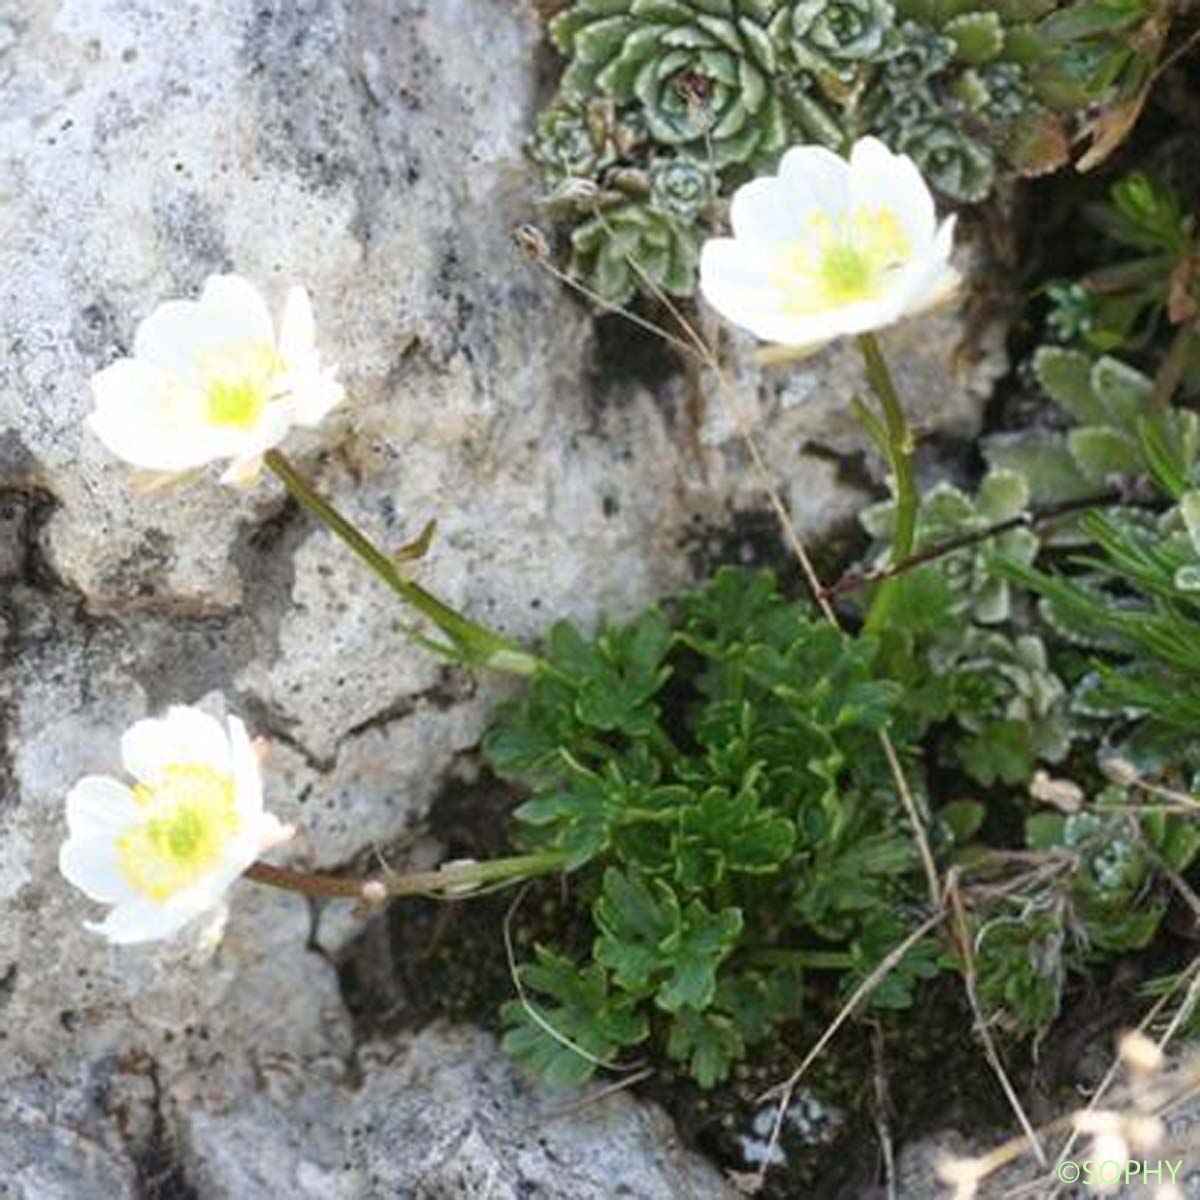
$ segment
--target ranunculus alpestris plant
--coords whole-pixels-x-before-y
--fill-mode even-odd
[[[122,736],[122,762],[135,781],[132,786],[108,776],[87,775],[74,786],[67,798],[68,839],[61,847],[59,861],[63,876],[93,899],[113,907],[103,922],[85,924],[115,943],[134,943],[170,937],[198,916],[215,908],[232,882],[267,849],[289,838],[292,829],[264,810],[259,762],[241,721],[231,716],[225,725],[199,709],[175,705],[160,719],[139,720]]]
[[[279,444],[293,425],[314,426],[344,397],[333,367],[322,367],[316,346],[312,306],[304,287],[289,290],[277,333],[265,300],[250,282],[233,274],[210,276],[198,300],[171,300],[160,305],[136,330],[132,356],[121,358],[92,377],[95,408],[87,423],[112,453],[136,466],[158,472],[179,472],[230,459],[223,482],[244,483],[258,474],[264,453]]]

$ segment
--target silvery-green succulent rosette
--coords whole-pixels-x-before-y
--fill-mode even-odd
[[[868,132],[913,158],[930,184],[952,203],[984,200],[1002,174],[1039,174],[1062,165],[1082,114],[1118,105],[1138,94],[1152,73],[1169,0],[806,0],[573,0],[548,21],[549,37],[566,62],[557,93],[538,119],[529,152],[543,172],[545,206],[570,230],[568,271],[607,303],[624,303],[640,292],[687,296],[694,290],[699,247],[719,216],[721,199],[752,175],[771,171],[789,144],[818,142],[839,150]]]

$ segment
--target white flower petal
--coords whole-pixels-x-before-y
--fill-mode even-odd
[[[162,303],[147,317],[140,322],[135,332],[132,358],[174,375],[191,372],[198,355],[211,346],[212,339],[200,317],[198,302],[190,300],[170,300]]]
[[[218,867],[193,886],[163,902],[156,902],[135,893],[131,898],[120,900],[104,921],[98,924],[85,922],[86,927],[107,937],[110,941],[121,944],[169,938],[199,916],[218,907],[230,887],[261,852],[262,828],[256,826],[251,835],[240,835],[229,843]]]
[[[87,776],[78,781],[67,796],[67,820],[69,836],[60,849],[59,870],[67,880],[94,900],[115,903],[134,895],[133,890],[118,870],[116,848],[119,839],[143,819],[142,811],[128,787],[116,780],[103,776]]]
[[[170,904],[185,907],[194,912],[205,911],[214,907],[221,901],[231,886],[259,856],[261,849],[256,840],[244,835],[240,835],[229,843],[219,866],[190,888],[171,899]]]
[[[296,826],[282,822],[272,814],[264,813],[259,814],[253,833],[258,849],[255,859],[267,851],[290,841],[296,835]]]
[[[96,407],[86,420],[89,427],[114,455],[137,466],[156,471],[183,471],[203,464],[219,451],[219,439],[197,422],[196,414],[203,404],[200,395],[178,385],[169,374],[152,364],[135,359],[121,359],[94,375],[91,384]]]
[[[819,346],[841,335],[844,331],[827,313],[809,314],[801,317],[775,308],[747,310],[741,324],[762,341],[775,345],[814,347]]]
[[[230,842],[220,869],[207,876],[197,887],[197,899],[204,899],[205,907],[211,907],[233,884],[271,845],[278,844],[284,839],[278,835],[275,842],[263,844],[268,833],[279,834],[273,827],[269,830],[256,820],[251,828]]]
[[[221,313],[240,333],[240,339],[245,341],[274,343],[275,337],[274,326],[268,306],[258,289],[246,279],[235,274],[209,276],[202,291],[199,303],[213,313]]]
[[[67,796],[67,820],[70,836],[82,838],[110,838],[118,836],[140,820],[140,810],[129,787],[119,781],[107,776],[84,776],[74,786]]]
[[[889,293],[897,302],[899,315],[915,315],[925,311],[946,299],[959,281],[958,274],[948,265],[953,243],[954,216],[943,222],[935,237],[932,248],[928,254],[908,264],[897,276]]]
[[[85,929],[102,935],[115,944],[129,944],[170,938],[201,913],[203,909],[192,910],[158,904],[139,898],[119,904],[111,910],[102,922],[84,922]]]
[[[294,286],[288,290],[280,326],[278,349],[285,362],[290,365],[315,355],[315,326],[311,302],[306,289],[301,286]]]
[[[932,254],[944,263],[949,263],[953,250],[953,238],[957,219],[956,215],[952,215],[942,222],[935,235]]]
[[[860,208],[885,210],[895,217],[910,241],[915,255],[923,254],[934,235],[936,216],[933,198],[913,160],[907,156],[895,154],[876,138],[866,137],[856,142],[851,151],[849,178],[849,206],[852,211]]]
[[[272,402],[264,412],[263,418],[257,426],[241,435],[236,445],[231,445],[226,453],[232,458],[231,464],[221,476],[221,482],[234,486],[243,487],[254,482],[261,470],[263,454],[281,443],[295,419],[295,401],[291,397]]]
[[[945,305],[954,298],[962,283],[962,278],[957,271],[949,267],[945,267],[922,292],[920,305],[909,309],[910,315],[917,316],[936,310]]]
[[[134,356],[182,377],[198,374],[205,364],[219,359],[226,348],[257,344],[272,347],[275,341],[274,328],[266,303],[252,284],[237,275],[210,276],[198,301],[178,300],[163,303],[139,325],[134,338]]]
[[[735,239],[746,247],[762,247],[791,241],[801,236],[805,223],[816,209],[800,204],[792,190],[773,177],[763,177],[751,181],[737,190],[731,203],[730,220]]]
[[[161,773],[162,767],[170,761],[163,746],[163,720],[149,717],[138,722],[124,733],[121,740],[122,761],[126,769],[141,783],[152,783]]]
[[[883,310],[878,302],[867,302],[862,304],[797,316],[782,314],[772,317],[760,316],[753,331],[762,339],[777,344],[808,348],[812,348],[844,336],[875,328],[891,319],[883,317]]]
[[[885,327],[899,320],[905,313],[898,298],[890,293],[879,298],[845,306],[838,311],[838,322],[844,335],[854,335]]]
[[[171,764],[205,765],[227,775],[231,769],[231,754],[228,736],[218,720],[197,709],[183,706],[172,706],[164,718],[150,718],[139,721],[123,735],[121,743],[123,763],[128,771],[142,783],[152,783],[159,778],[164,767]]]
[[[794,202],[806,211],[822,211],[833,214],[845,211],[849,203],[850,168],[846,160],[823,146],[810,145],[793,147],[784,154],[778,169],[778,178],[794,198]]]
[[[214,909],[224,902],[227,892],[248,867],[259,858],[263,850],[258,834],[259,830],[255,829],[239,835],[228,843],[219,865],[185,891],[181,891],[166,902],[165,906],[177,912],[190,914],[187,918]]]
[[[701,261],[701,289],[705,298],[718,312],[763,340],[774,344],[815,348],[840,336],[871,328],[885,316],[890,322],[895,304],[886,298],[801,314],[789,312],[782,303],[777,289],[770,279],[761,255],[732,239],[712,239],[704,245]]]
[[[772,260],[767,252],[736,239],[709,239],[702,249],[700,264],[700,289],[706,301],[719,313],[735,323],[742,323],[741,315],[750,310],[779,308],[778,288],[771,278]]]
[[[252,455],[236,459],[219,477],[220,482],[235,488],[246,488],[254,484],[260,475],[263,463],[261,455]]]
[[[290,397],[275,400],[266,406],[258,423],[251,428],[237,433],[229,442],[223,454],[232,459],[232,464],[222,477],[223,482],[242,483],[256,476],[260,465],[261,456],[267,451],[279,445],[284,439],[295,420],[295,401]]]
[[[115,852],[115,841],[72,836],[60,847],[58,863],[61,874],[73,885],[93,900],[103,903],[116,904],[140,898],[121,872]]]
[[[263,813],[263,796],[260,763],[242,721],[234,716],[229,716],[227,720],[237,808],[239,813],[248,824],[253,824]]]
[[[335,368],[329,368],[320,373],[312,372],[291,377],[289,381],[296,423],[310,427],[317,425],[328,412],[343,401],[345,394],[343,386],[334,379]]]
[[[198,708],[184,705],[174,705],[169,707],[164,718],[164,734],[177,762],[204,764],[223,772],[231,772],[231,752],[228,733],[221,721]]]

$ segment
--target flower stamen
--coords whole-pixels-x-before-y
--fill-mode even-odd
[[[207,393],[207,418],[213,425],[228,426],[242,430],[252,428],[260,418],[267,401],[262,389],[254,381],[243,379],[234,381],[216,380],[210,384]]]

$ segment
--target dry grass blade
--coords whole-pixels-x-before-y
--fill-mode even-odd
[[[891,739],[886,730],[881,730],[878,737],[914,835],[926,877],[931,905],[936,909],[940,904],[940,883],[931,848],[912,793],[902,766]]]
[[[785,1117],[795,1090],[803,1076],[862,1002],[888,975],[918,941],[945,919],[947,913],[944,907],[913,930],[885,956],[855,990],[800,1064],[784,1082],[775,1085],[759,1097],[759,1101],[769,1101],[779,1096],[778,1107],[762,1165],[755,1174],[757,1185],[756,1190],[761,1189],[774,1150],[777,1146]]]
[[[610,302],[576,278],[569,276],[553,263],[544,235],[533,225],[517,225],[512,231],[513,241],[530,259],[565,286],[581,295],[606,313],[618,314],[637,326],[656,335],[682,353],[704,360],[693,347],[664,328],[621,305]]]
[[[647,1066],[623,1078],[591,1091],[585,1096],[571,1102],[546,1110],[539,1114],[538,1124],[561,1119],[600,1103],[612,1095],[629,1089],[655,1075],[655,1068]]]
[[[1167,1006],[1177,991],[1187,983],[1189,989],[1159,1042],[1159,1048],[1164,1049],[1187,1016],[1194,1008],[1200,993],[1200,957],[1197,957],[1172,985],[1151,1007],[1136,1028],[1138,1032],[1145,1032]],[[1037,1196],[1052,1200],[1061,1195],[1064,1188],[1052,1174],[1006,1193],[1007,1200],[1014,1200],[1018,1197]],[[1088,1113],[1095,1111],[1111,1089],[1121,1068],[1120,1056],[1116,1055],[1083,1112]],[[1054,1162],[1054,1170],[1069,1159],[1078,1138],[1078,1133],[1073,1127]]]
[[[975,1022],[975,1030],[983,1045],[986,1057],[1004,1092],[1005,1096],[1041,1166],[1047,1166],[1047,1158],[1035,1131],[1005,1071],[990,1031],[978,997],[973,945],[964,907],[956,869],[952,869],[948,875],[947,888],[959,950],[962,957],[962,973],[966,992]]]

